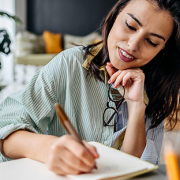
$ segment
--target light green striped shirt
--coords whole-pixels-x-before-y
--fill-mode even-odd
[[[104,127],[102,115],[107,103],[108,92],[104,83],[96,80],[93,78],[87,77],[87,70],[82,67],[84,60],[84,55],[85,51],[80,47],[75,47],[64,51],[59,54],[49,63],[38,71],[34,76],[26,88],[8,97],[1,103],[0,110],[0,139],[3,139],[13,132],[22,129],[42,134],[47,134],[54,135],[59,137],[65,134],[67,134],[60,123],[56,115],[54,105],[57,101],[62,106],[73,125],[81,137],[87,141],[97,141],[106,145],[111,146],[113,135],[113,127]],[[0,155],[0,161],[5,161],[10,160]],[[111,106],[115,106],[113,102]]]
[[[37,133],[54,135],[59,137],[67,133],[66,132],[61,125],[56,115],[54,106],[57,101],[62,106],[74,126],[82,138],[88,141],[95,141],[111,146],[119,135],[120,135],[127,126],[128,122],[128,112],[127,103],[124,101],[118,110],[119,112],[118,130],[115,134],[113,127],[108,126],[104,127],[103,124],[103,113],[106,107],[108,96],[108,91],[104,82],[97,81],[93,78],[87,77],[87,69],[81,66],[84,62],[84,56],[85,52],[82,47],[75,47],[64,51],[59,54],[48,64],[36,73],[26,88],[6,98],[0,105],[0,139],[3,139],[13,132],[22,129]],[[151,119],[146,118],[145,122],[146,130],[146,146],[142,155],[140,158],[158,165],[159,162],[160,153],[163,137],[163,121],[158,127],[149,130]],[[3,157],[0,153],[0,162],[10,160],[10,159]],[[108,106],[115,107],[115,103],[111,102]],[[93,59],[90,56],[88,63]],[[109,117],[112,116],[110,112]]]

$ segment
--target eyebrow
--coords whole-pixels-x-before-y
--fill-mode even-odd
[[[133,14],[127,13],[130,17],[136,21],[139,25],[140,26],[142,27],[142,24]],[[165,41],[165,38],[162,36],[154,33],[150,33],[150,35],[155,36]]]
[[[130,17],[134,19],[139,25],[140,26],[142,27],[142,24],[133,14],[127,13]]]
[[[153,33],[151,33],[149,34],[157,37],[165,41],[165,38],[163,36]]]

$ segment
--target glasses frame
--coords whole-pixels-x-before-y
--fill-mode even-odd
[[[116,124],[118,123],[119,119],[119,114],[117,109],[118,109],[124,100],[124,94],[121,99],[116,100],[112,99],[110,95],[111,86],[110,84],[108,91],[108,98],[106,108],[103,113],[103,125],[106,126],[114,126],[114,131],[116,131]],[[105,119],[105,114],[108,109],[110,109],[114,110],[114,112],[106,123]],[[117,108],[109,106],[110,101],[115,102],[113,103],[118,102],[117,106],[115,107]],[[115,115],[117,115],[117,119],[118,118],[116,122],[115,121],[113,125],[109,124],[113,119]],[[123,86],[124,92],[125,95],[125,90]]]

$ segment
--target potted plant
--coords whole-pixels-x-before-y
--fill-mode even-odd
[[[10,51],[10,47],[9,47],[11,42],[8,34],[6,30],[2,29],[1,31],[0,29],[0,52],[7,54],[8,54],[12,51]],[[1,11],[0,12],[0,16],[6,16],[11,19],[12,19],[17,23],[22,24],[22,21],[16,16],[9,15],[8,13]]]
[[[11,42],[8,32],[4,29],[0,29],[0,52],[1,52],[7,55],[11,52],[10,47]],[[11,19],[12,19],[17,23],[22,24],[22,21],[16,16],[9,15],[8,13],[1,11],[0,12],[0,16],[6,16]],[[0,58],[0,60],[0,72],[2,67],[1,60]],[[2,87],[0,83],[0,90],[4,87],[3,85]],[[1,78],[0,76],[0,82],[1,80],[2,76]],[[1,73],[0,75],[1,77]]]

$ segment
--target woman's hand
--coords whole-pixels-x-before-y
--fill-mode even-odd
[[[118,87],[120,85],[124,86],[125,92],[125,98],[127,102],[128,108],[128,122],[126,132],[123,143],[122,147],[122,151],[140,158],[142,154],[146,145],[145,123],[145,114],[144,93],[144,84],[145,76],[143,72],[140,68],[135,68],[123,70],[117,70],[113,67],[111,63],[107,63],[107,64],[106,68],[110,76],[111,77],[109,82],[107,83],[114,83],[114,88]]]
[[[110,83],[114,83],[114,88],[116,88],[120,85],[124,86],[125,92],[125,98],[127,101],[136,102],[143,102],[144,98],[143,100],[144,84],[145,76],[143,72],[140,68],[135,68],[123,70],[116,70],[110,62],[108,62],[106,67],[107,71],[111,78],[110,79],[108,82],[110,85]]]
[[[78,174],[84,172],[90,172],[95,166],[95,159],[99,157],[95,147],[91,146],[91,145],[84,141],[83,142],[86,147],[86,148],[83,146],[72,137],[68,135],[66,135],[57,139],[51,147],[50,153],[46,163],[49,169],[55,173],[60,175],[73,174]]]
[[[81,144],[75,140],[71,135],[65,135],[61,137],[58,137],[50,135],[38,134],[22,130],[18,130],[8,136],[4,141],[3,146],[5,154],[11,159],[28,158],[33,159],[45,163],[49,169],[55,173],[60,175],[73,174],[78,174],[82,172],[90,172],[95,166],[95,159],[99,157],[95,147],[84,141],[83,142],[86,148]]]

